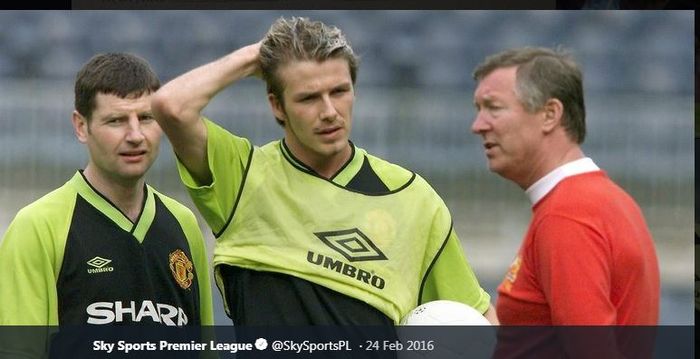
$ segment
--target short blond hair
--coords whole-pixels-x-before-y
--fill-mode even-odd
[[[284,101],[282,95],[284,88],[284,84],[278,75],[279,67],[294,61],[303,61],[314,60],[320,62],[333,58],[347,59],[351,78],[353,85],[356,80],[359,60],[341,30],[334,26],[330,26],[318,21],[312,21],[307,18],[299,17],[286,18],[282,17],[273,23],[262,42],[260,50],[260,64],[263,78],[267,85],[267,92],[273,94],[280,102]]]

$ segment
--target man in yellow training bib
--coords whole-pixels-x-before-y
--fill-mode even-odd
[[[262,41],[239,49],[224,57],[183,74],[162,87],[153,97],[152,107],[157,120],[174,146],[182,181],[217,239],[214,258],[216,281],[224,297],[226,311],[236,325],[394,325],[416,305],[438,299],[455,300],[471,305],[496,323],[489,295],[481,288],[465,258],[446,205],[424,179],[414,173],[367,153],[349,141],[358,60],[340,29],[304,18],[278,19]],[[267,85],[268,98],[273,114],[284,131],[284,138],[258,148],[202,116],[201,112],[218,92],[248,76],[262,77]]]

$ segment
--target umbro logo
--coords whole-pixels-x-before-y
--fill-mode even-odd
[[[115,269],[111,266],[106,266],[113,261],[109,259],[104,258],[96,256],[85,263],[94,268],[88,268],[87,271],[90,275],[91,274],[106,272],[111,272]]]
[[[351,262],[381,260],[387,260],[387,258],[371,240],[362,232],[356,228],[353,229],[323,232],[315,232],[314,234],[323,242]],[[309,251],[307,254],[307,261],[312,264],[328,269],[352,278],[381,290],[386,287],[386,280],[378,275],[373,271],[367,271],[361,268],[331,257]]]
[[[362,261],[387,260],[387,258],[381,251],[363,232],[356,228],[336,231],[318,232],[314,233],[318,238],[331,248],[339,253],[350,262]]]
[[[87,262],[87,264],[93,267],[97,268],[101,268],[110,263],[112,261],[111,260],[96,256]]]

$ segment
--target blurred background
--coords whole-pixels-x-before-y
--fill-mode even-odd
[[[475,85],[470,72],[486,56],[506,48],[529,45],[554,47],[560,45],[571,50],[583,69],[588,130],[584,151],[640,203],[655,240],[660,262],[662,288],[661,325],[694,325],[692,276],[694,265],[691,236],[694,207],[693,137],[694,91],[694,17],[690,11],[269,11],[102,11],[0,12],[0,154],[0,234],[4,232],[17,210],[67,181],[87,160],[86,150],[75,140],[70,123],[75,72],[94,54],[107,51],[132,52],[148,59],[164,83],[183,72],[220,57],[241,46],[258,41],[278,16],[306,16],[340,27],[362,59],[357,84],[352,141],[374,154],[415,171],[430,181],[448,205],[467,256],[484,287],[496,298],[495,290],[518,249],[530,217],[529,202],[520,188],[488,171],[479,138],[469,132],[474,113],[472,98]],[[247,78],[221,93],[205,110],[205,115],[260,146],[283,135],[268,109],[263,82]],[[178,179],[171,147],[164,136],[160,157],[147,178],[156,188],[195,209]],[[215,290],[216,324],[230,324]],[[200,222],[211,250],[215,239],[200,217]]]

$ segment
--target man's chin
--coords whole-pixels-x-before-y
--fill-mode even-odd
[[[324,144],[324,145],[329,153],[331,152],[338,153],[343,151],[349,146],[349,142],[347,138],[342,138],[344,139],[340,139],[330,142]]]
[[[500,164],[489,161],[488,166],[490,171],[499,175],[503,176],[505,174],[503,174],[505,170],[503,166]]]
[[[125,181],[138,181],[142,179],[146,174],[148,168],[130,168],[126,169],[120,170],[118,174],[121,179]]]

